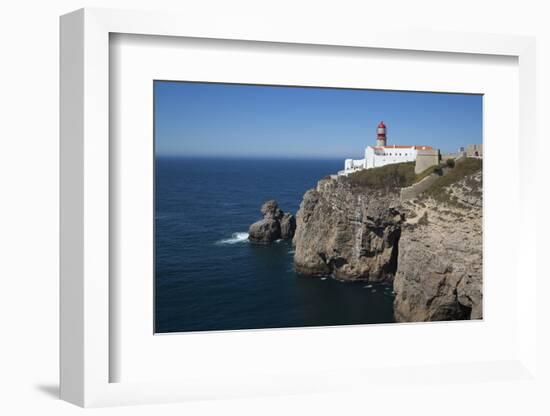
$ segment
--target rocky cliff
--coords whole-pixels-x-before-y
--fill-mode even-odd
[[[482,319],[482,173],[479,171],[456,182],[444,187],[432,196],[428,194],[420,199],[403,203],[402,209],[407,219],[403,224],[399,246],[398,265],[394,283],[395,300],[394,305],[394,314],[397,322],[407,322],[467,319]]]
[[[397,243],[400,237],[402,216],[395,208],[400,198],[396,192],[385,193],[380,191],[354,187],[341,178],[339,179],[326,179],[319,181],[316,188],[306,192],[296,216],[297,226],[293,241],[295,248],[294,266],[297,272],[304,275],[315,276],[331,275],[338,279],[347,280],[363,280],[377,282],[391,279],[396,271],[397,261]]]
[[[370,186],[380,179],[370,173],[361,180],[369,186],[354,186],[353,182],[345,178],[327,178],[319,181],[316,188],[306,192],[296,216],[297,226],[293,241],[295,248],[294,266],[297,273],[314,277],[330,275],[340,280],[364,280],[372,282],[393,281],[395,295],[394,306],[395,319],[400,322],[466,319],[482,318],[482,192],[481,161],[464,163],[436,182],[432,188],[413,201],[400,203],[398,180],[394,177],[394,187]]]

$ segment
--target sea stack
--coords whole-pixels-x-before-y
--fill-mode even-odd
[[[274,200],[269,200],[262,205],[261,210],[263,217],[263,219],[256,222],[249,227],[249,240],[258,243],[269,243],[281,239],[293,239],[296,226],[295,216],[289,213],[285,213],[279,208],[278,203]]]

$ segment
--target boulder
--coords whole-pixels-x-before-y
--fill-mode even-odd
[[[295,216],[289,213],[285,213],[280,221],[281,233],[281,238],[286,239],[292,239],[294,236],[296,228],[296,221]]]
[[[283,218],[284,214],[282,210],[278,207],[278,205],[277,201],[273,200],[269,200],[263,204],[261,208],[261,212],[264,217],[264,219],[271,219],[280,220]]]
[[[281,238],[281,229],[279,221],[274,219],[268,218],[267,219],[263,219],[252,224],[249,229],[249,240],[255,242],[268,243],[272,242]]]
[[[249,240],[253,242],[262,243],[269,243],[281,239],[292,239],[296,228],[296,221],[294,215],[289,213],[285,213],[279,208],[278,203],[274,200],[269,200],[264,203],[261,208],[263,219],[252,224],[249,229]]]

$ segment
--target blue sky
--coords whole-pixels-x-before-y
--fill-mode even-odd
[[[155,143],[157,156],[297,158],[362,158],[365,146],[375,143],[377,124],[383,119],[388,129],[388,144],[409,145],[429,145],[439,148],[443,153],[454,151],[459,147],[472,143],[482,143],[482,96],[478,95],[316,88],[155,81]]]

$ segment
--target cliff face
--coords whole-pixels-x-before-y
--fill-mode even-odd
[[[480,171],[442,189],[436,199],[430,197],[404,203],[403,210],[408,219],[403,225],[399,246],[398,267],[394,282],[395,299],[394,304],[395,319],[399,322],[408,322],[466,319],[482,319],[482,173]]]
[[[296,217],[297,226],[293,241],[295,248],[294,266],[298,273],[311,276],[331,275],[342,280],[393,281],[394,293],[394,315],[397,322],[409,322],[482,318],[482,175],[480,161],[468,160],[444,176],[418,199],[399,203],[399,189],[385,188],[354,187],[345,179],[325,179],[320,181],[315,189],[306,192]]]
[[[317,189],[306,191],[296,217],[297,226],[293,241],[295,248],[294,264],[297,272],[306,275],[315,276],[332,275],[336,278],[344,280],[362,280],[378,282],[393,278],[397,264],[397,243],[400,238],[402,217],[398,210],[394,209],[399,199],[397,193],[385,193],[354,188],[341,179],[325,179],[318,182]]]

